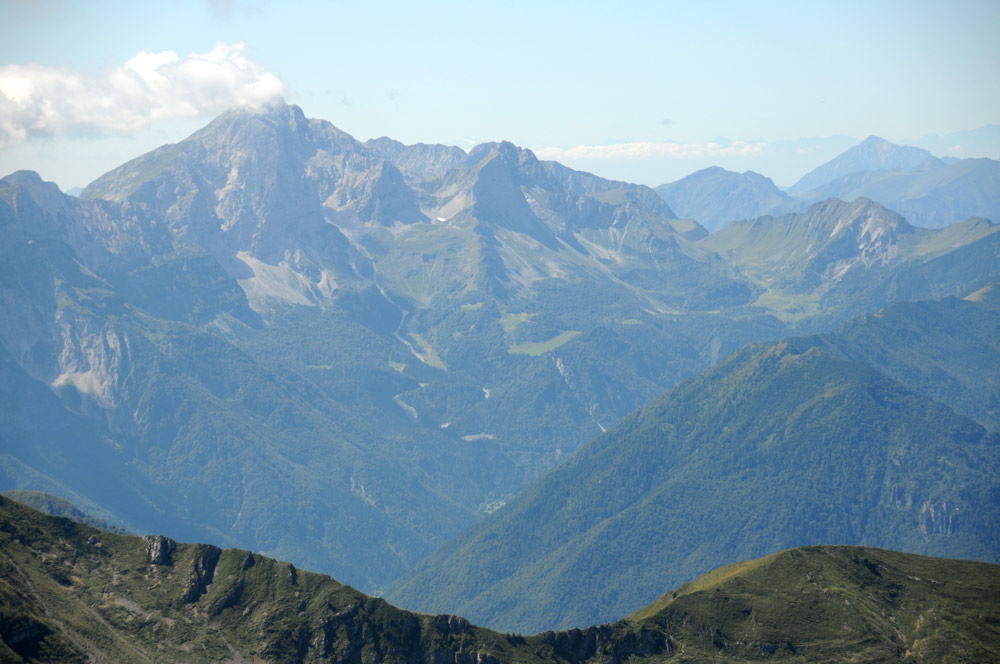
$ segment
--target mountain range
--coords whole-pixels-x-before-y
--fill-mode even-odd
[[[163,146],[100,177],[74,198],[23,170],[0,180],[0,391],[0,490],[46,490],[121,528],[255,550],[324,572],[368,592],[383,591],[454,536],[518,500],[513,498],[573,454],[638,409],[750,343],[767,344],[791,335],[826,332],[857,315],[909,300],[969,294],[1000,275],[1000,238],[995,224],[975,217],[938,230],[920,229],[874,201],[821,201],[800,212],[735,224],[715,233],[679,214],[652,189],[575,171],[503,141],[463,150],[443,145],[404,145],[385,137],[364,143],[292,106],[279,104],[261,111],[231,110],[180,143]],[[992,343],[958,363],[884,369],[836,349],[791,344],[792,367],[820,366],[844,380],[843,394],[862,400],[869,389],[910,410],[886,417],[906,432],[926,421],[912,406],[946,402],[956,411],[945,418],[972,440],[991,440],[978,426],[995,424],[995,401],[963,392],[995,355]],[[993,556],[989,548],[959,539],[941,555]],[[940,423],[926,423],[929,440],[946,447],[953,443]],[[943,367],[942,394],[921,391],[937,380],[930,367]],[[654,587],[690,580],[694,564]],[[711,409],[694,409],[706,421],[718,418]],[[895,523],[901,535],[918,521]],[[881,496],[865,505],[884,509]]]
[[[387,595],[394,601],[422,610],[459,612],[494,628],[523,631],[603,622],[654,600],[656,582],[675,584],[720,565],[790,547],[831,541],[997,561],[1000,557],[1000,503],[996,479],[1000,466],[1000,438],[943,403],[932,401],[913,389],[933,384],[940,399],[961,405],[995,427],[996,373],[981,368],[996,365],[1000,312],[995,297],[976,301],[954,301],[899,305],[851,322],[834,334],[746,347],[708,371],[685,382],[586,445],[556,469],[411,570]],[[908,386],[878,371],[883,368]]]
[[[736,322],[699,311],[710,306],[745,303],[751,294],[727,265],[686,238],[696,228],[673,221],[670,209],[650,190],[539,162],[511,144],[488,144],[461,157],[437,146],[448,177],[426,181],[322,121],[307,121],[296,107],[279,106],[265,113],[229,112],[186,141],[154,151],[102,177],[74,199],[25,171],[6,177],[0,187],[4,240],[2,354],[6,388],[1,466],[4,488],[48,489],[125,527],[256,548],[328,571],[369,590],[385,583],[557,462],[562,454],[724,350],[781,325],[763,316]],[[679,306],[694,308],[683,321],[666,313]],[[417,146],[395,151],[403,167]],[[620,348],[619,354],[594,353],[593,348]]]
[[[760,289],[757,303],[790,320],[825,317],[834,312],[841,320],[865,312],[872,312],[889,302],[943,297],[957,294],[948,286],[957,280],[973,286],[986,265],[992,264],[1000,249],[1000,226],[975,217],[939,230],[915,228],[899,215],[865,198],[848,203],[833,198],[813,205],[804,213],[736,222],[702,240],[700,244],[723,255]]]
[[[1000,219],[1000,162],[990,159],[940,159],[925,150],[910,146],[897,146],[876,136],[872,136],[810,172],[783,192],[768,178],[751,171],[739,174],[716,167],[701,170],[675,182],[657,186],[656,191],[683,216],[695,219],[712,232],[732,222],[752,219],[764,215],[779,215],[804,211],[811,204],[834,198],[850,202],[862,198],[871,199],[900,214],[912,224],[919,227],[942,228],[970,217],[981,217],[995,221]]]
[[[860,547],[813,547],[788,551],[714,571],[670,593],[636,613],[613,624],[523,637],[477,628],[461,617],[408,613],[328,578],[248,551],[182,543],[160,536],[138,537],[105,532],[61,518],[47,516],[0,497],[0,565],[5,579],[0,589],[0,657],[10,662],[161,661],[212,662],[442,662],[493,664],[504,662],[710,661],[731,662],[765,659],[782,662],[863,660],[873,662],[939,662],[986,661],[997,657],[997,604],[991,600],[1000,589],[1000,567],[984,563],[930,558]]]

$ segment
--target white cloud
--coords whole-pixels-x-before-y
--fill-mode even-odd
[[[534,149],[535,154],[542,159],[562,160],[571,159],[634,159],[702,157],[707,156],[738,156],[759,155],[767,145],[764,141],[753,143],[741,141],[735,141],[727,144],[713,142],[701,143],[649,142],[637,142],[596,146],[588,145],[565,148],[546,147]]]
[[[262,105],[286,93],[287,88],[278,77],[249,58],[243,42],[234,44],[219,43],[208,53],[192,54],[182,58],[170,51],[155,53],[141,52],[120,66],[100,77],[89,77],[69,68],[46,67],[38,64],[0,66],[0,148],[38,137],[62,134],[136,133],[155,120],[213,114],[231,106]]]

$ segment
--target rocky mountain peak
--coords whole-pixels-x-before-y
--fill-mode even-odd
[[[132,201],[166,220],[172,231],[214,256],[233,278],[243,279],[246,290],[301,303],[331,297],[339,280],[353,278],[348,257],[348,241],[341,228],[425,221],[415,194],[393,162],[325,121],[307,119],[299,107],[282,103],[259,109],[230,109],[180,143],[152,151],[99,178],[84,191],[84,198],[107,198]]]
[[[217,124],[254,118],[277,125],[288,125],[293,126],[297,124],[309,125],[309,121],[299,106],[285,103],[283,99],[277,98],[272,103],[256,106],[239,106],[228,109],[219,115],[208,127]]]
[[[533,165],[539,163],[537,157],[529,150],[518,146],[508,141],[479,144],[471,149],[467,160],[470,165],[480,164],[488,160],[498,160],[510,167],[515,168]]]
[[[859,145],[869,150],[881,151],[884,154],[889,153],[895,146],[887,140],[875,135],[870,135]]]
[[[864,229],[869,233],[909,232],[914,228],[899,215],[876,202],[866,198],[860,198],[847,203],[834,198],[818,205],[837,210],[842,214],[830,236],[834,236],[849,228],[856,229]]]
[[[879,167],[892,169],[897,168],[909,169],[918,167],[927,160],[940,161],[929,152],[913,146],[900,146],[892,143],[878,136],[872,135],[860,144],[843,154],[868,160],[868,170],[875,170]]]
[[[901,246],[907,236],[917,231],[899,215],[868,199],[860,198],[848,203],[834,199],[815,204],[801,217],[806,224],[808,236],[811,240],[809,253],[816,271],[825,274],[827,279],[836,280],[855,267],[867,269],[875,265],[889,265],[898,261],[905,253]]]
[[[29,197],[39,207],[43,209],[52,209],[64,203],[63,199],[64,195],[55,183],[43,180],[37,172],[29,170],[19,170],[1,179],[2,183],[16,187]]]
[[[915,231],[914,227],[899,215],[876,202],[866,198],[859,198],[850,202],[845,202],[839,199],[833,198],[812,205],[801,217],[812,237],[833,239],[844,236],[849,236],[857,239],[861,242],[892,238]]]
[[[325,151],[330,153],[364,151],[365,147],[348,134],[326,121],[308,119],[297,105],[276,104],[260,108],[235,108],[224,112],[209,124],[185,140],[182,144],[193,143],[209,152],[218,151],[222,160],[227,157],[231,160],[253,156],[257,159],[287,155],[293,158],[307,159],[319,151]]]
[[[116,244],[114,236],[141,234],[142,228],[112,229],[116,221],[123,226],[135,226],[132,216],[120,214],[123,210],[106,210],[63,193],[55,183],[43,180],[35,171],[21,170],[0,179],[0,200],[10,205],[16,219],[27,221],[16,233],[26,233],[25,238],[53,237],[72,238],[77,246],[110,248]],[[116,220],[110,223],[109,218]]]

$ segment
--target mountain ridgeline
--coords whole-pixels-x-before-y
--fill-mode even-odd
[[[912,170],[927,166],[938,161],[930,152],[916,147],[895,145],[877,136],[870,136],[862,142],[806,174],[789,188],[791,194],[801,194],[816,190],[833,181],[851,174],[867,171],[898,170]]]
[[[1000,221],[1000,161],[984,158],[940,159],[920,148],[895,145],[875,135],[807,174],[784,192],[766,177],[750,171],[741,174],[714,167],[699,171],[678,181],[656,187],[656,191],[682,216],[693,218],[713,232],[729,223],[769,215],[777,216],[805,211],[812,204],[833,198],[851,202],[861,198],[873,200],[899,214],[918,227],[942,228],[971,217]]]
[[[756,304],[767,306],[787,320],[830,319],[832,311],[839,320],[862,313],[877,311],[885,302],[929,299],[955,295],[946,284],[962,281],[971,284],[997,256],[1000,249],[1000,226],[975,217],[939,230],[915,228],[899,215],[865,198],[848,203],[832,199],[813,205],[804,213],[737,222],[703,239],[700,244],[726,257],[763,290]]]
[[[1000,275],[1000,226],[973,218],[938,230],[920,229],[874,201],[820,201],[801,211],[734,224],[711,235],[648,188],[575,171],[503,141],[466,150],[440,145],[404,145],[387,138],[362,142],[293,106],[278,104],[260,111],[231,110],[178,144],[162,146],[100,177],[74,199],[29,171],[0,179],[0,489],[48,491],[129,530],[255,550],[327,573],[366,591],[384,590],[444,543],[506,503],[584,444],[651,401],[747,345],[830,330],[853,316],[907,300],[965,295]],[[882,393],[883,379],[845,368],[837,351],[788,348],[793,368],[813,363],[845,379],[844,395]],[[953,370],[945,391],[959,391],[976,382],[973,362],[987,363],[994,345]],[[984,424],[996,422],[996,406],[968,394],[952,407]],[[901,358],[895,380],[935,383]],[[935,446],[949,444],[939,421],[925,432]],[[758,539],[751,555],[770,552],[778,537]],[[688,580],[702,560],[661,579]],[[895,523],[900,533],[921,523],[908,513]],[[626,595],[598,605],[636,608]],[[872,518],[866,511],[853,532],[861,538]],[[941,554],[967,555],[961,538]],[[960,432],[978,432],[970,422],[948,419]]]
[[[994,597],[1000,592],[1000,567],[984,563],[930,558],[860,547],[812,547],[784,552],[715,571],[668,594],[635,614],[613,624],[525,637],[482,629],[457,616],[414,614],[394,607],[326,577],[248,551],[177,542],[161,536],[138,537],[108,533],[65,519],[43,515],[6,498],[0,498],[0,659],[12,662],[161,661],[210,662],[442,662],[490,664],[670,661],[741,662],[760,658],[780,662],[841,661],[852,658],[873,662],[941,662],[986,661],[997,658],[1000,616]]]
[[[797,202],[775,185],[773,181],[760,174],[749,171],[741,174],[728,171],[719,167],[711,167],[696,172],[678,181],[658,186],[655,190],[682,217],[695,219],[710,232],[716,231],[733,221],[745,219],[752,219],[779,211],[785,211],[797,207]]]

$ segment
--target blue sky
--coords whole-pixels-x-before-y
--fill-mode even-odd
[[[871,133],[910,144],[930,133],[944,135],[1000,124],[1000,2],[503,2],[320,2],[280,3],[257,0],[145,3],[0,0],[0,172],[30,167],[65,188],[85,184],[112,167],[158,145],[182,139],[228,105],[252,102],[276,91],[314,117],[325,118],[361,140],[384,135],[406,142],[438,142],[468,147],[480,141],[506,139],[568,164],[604,175],[655,185],[715,163],[734,170],[756,169],[784,185]],[[934,144],[956,156],[1000,156],[994,130]]]

